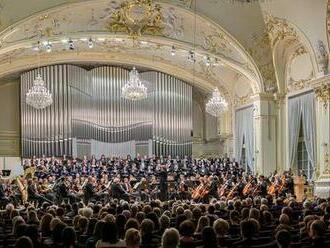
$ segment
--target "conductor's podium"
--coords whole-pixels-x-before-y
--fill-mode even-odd
[[[294,194],[295,192],[297,202],[302,202],[305,196],[304,189],[305,180],[304,177],[300,176],[295,176],[294,179]]]

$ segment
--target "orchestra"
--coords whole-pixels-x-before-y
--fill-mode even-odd
[[[276,197],[290,193],[293,194],[293,179],[289,171],[280,175],[275,173],[267,177],[263,175],[254,176],[237,163],[226,159],[193,159],[186,157],[182,159],[169,157],[165,158],[147,157],[142,158],[138,156],[136,159],[107,158],[103,156],[98,160],[93,156],[89,161],[86,156],[80,161],[74,158],[69,160],[66,156],[62,158],[49,158],[43,157],[39,159],[35,157],[25,160],[24,167],[30,172],[15,179],[0,180],[0,200],[7,202],[12,199],[13,203],[19,203],[23,204],[27,201],[33,201],[40,204],[43,202],[58,203],[65,201],[73,202],[82,201],[86,204],[91,201],[107,202],[112,197],[128,201],[133,200],[149,201],[156,199],[163,201],[171,199],[207,203],[212,199],[219,199],[223,196],[227,199],[251,197],[259,195],[263,197],[269,195]]]

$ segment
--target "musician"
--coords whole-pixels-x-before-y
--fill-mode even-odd
[[[167,173],[166,167],[167,166],[163,165],[159,174],[159,179],[160,177],[159,184],[159,192],[160,190],[159,199],[162,201],[166,201],[168,198],[168,185],[167,178],[168,174]]]
[[[1,175],[0,177],[0,204],[4,206],[8,203],[9,203],[9,198],[7,197],[5,191],[6,193],[6,187],[4,181],[5,180],[1,178]]]
[[[34,179],[29,179],[28,182],[27,193],[28,191],[28,199],[31,201],[36,201],[40,204],[44,201],[45,201],[49,203],[53,204],[53,202],[40,194],[39,193],[37,189],[37,178],[32,178]]]
[[[267,191],[268,184],[264,176],[262,175],[260,175],[259,178],[259,191],[261,196],[264,197],[268,194]]]
[[[179,193],[179,198],[182,200],[187,200],[189,197],[189,193],[188,191],[189,189],[186,176],[184,175],[180,175]]]
[[[87,182],[84,187],[83,189],[84,195],[83,194],[84,198],[84,203],[87,205],[90,200],[94,197],[94,180],[92,176],[89,176],[87,180]]]
[[[127,192],[124,189],[120,183],[120,179],[119,178],[115,178],[111,187],[111,189],[112,197],[118,199],[123,199],[128,201],[129,200],[129,196]]]

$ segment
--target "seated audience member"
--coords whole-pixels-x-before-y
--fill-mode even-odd
[[[190,248],[195,246],[195,240],[193,236],[195,228],[195,226],[193,222],[189,220],[185,220],[180,224],[179,231],[181,237],[180,238],[180,247],[183,248],[187,247]]]
[[[42,238],[46,238],[50,236],[51,235],[50,224],[53,218],[51,214],[47,213],[42,216],[39,226],[39,228],[41,235]]]
[[[320,220],[314,220],[310,226],[310,231],[309,233],[312,244],[312,247],[324,247],[325,245],[325,236],[326,226],[324,222]]]
[[[36,248],[41,248],[42,246],[41,242],[39,238],[39,234],[38,227],[37,225],[28,225],[25,230],[25,235],[29,237],[32,241],[33,243],[33,247]]]
[[[86,240],[86,248],[94,248],[98,240],[100,240],[102,237],[102,233],[103,227],[105,223],[103,220],[99,220],[96,224],[94,228],[93,235]]]
[[[105,222],[102,229],[102,235],[100,240],[98,240],[95,247],[98,248],[117,247],[125,247],[126,245],[124,240],[119,239],[118,234],[118,230],[116,224],[112,222]]]
[[[289,231],[284,229],[281,229],[283,230],[278,231],[275,236],[277,245],[280,248],[286,248],[290,247],[291,240],[291,236]]]
[[[76,247],[76,242],[77,240],[76,233],[72,227],[65,227],[62,232],[62,243],[64,248],[72,248]]]
[[[140,246],[141,241],[141,237],[140,233],[137,229],[133,228],[131,228],[127,230],[125,234],[125,239],[126,247],[129,248],[139,248]]]
[[[179,243],[180,239],[179,232],[174,228],[170,228],[165,230],[163,236],[162,235],[161,246],[163,248],[177,248],[179,247]]]
[[[159,239],[154,233],[154,223],[153,221],[149,219],[146,219],[142,221],[141,226],[141,247],[146,248],[155,248],[159,246]]]
[[[33,243],[32,241],[29,237],[25,236],[21,236],[23,237],[18,238],[15,243],[15,248],[35,248],[33,247]]]
[[[210,226],[210,220],[208,216],[201,216],[198,222],[197,227],[195,231],[195,237],[196,235],[200,236],[202,232],[202,230],[206,227]]]
[[[258,233],[259,225],[259,223],[254,219],[248,219],[241,221],[240,225],[241,231],[241,237],[243,239],[239,241],[234,243],[233,246],[238,247],[249,247],[255,245],[257,242],[256,234]]]
[[[206,226],[202,231],[202,243],[203,243],[202,247],[205,248],[215,248],[219,247],[218,244],[218,242],[215,231],[214,230],[212,227]]]
[[[215,221],[213,225],[213,228],[216,234],[217,240],[220,246],[228,246],[231,244],[231,240],[229,238],[228,233],[229,229],[229,225],[227,221],[223,219],[220,218]]]

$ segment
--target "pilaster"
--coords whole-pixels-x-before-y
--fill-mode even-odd
[[[325,82],[314,85],[314,89],[316,97],[316,108],[317,142],[317,166],[316,173],[317,179],[315,182],[315,187],[314,192],[316,196],[323,197],[330,197],[330,164],[329,160],[330,146],[330,80]]]
[[[277,169],[276,166],[276,139],[275,104],[274,99],[272,95],[264,94],[259,94],[253,97],[254,105],[254,134],[255,140],[254,144],[255,154],[255,163],[256,173],[263,174],[267,176]]]

